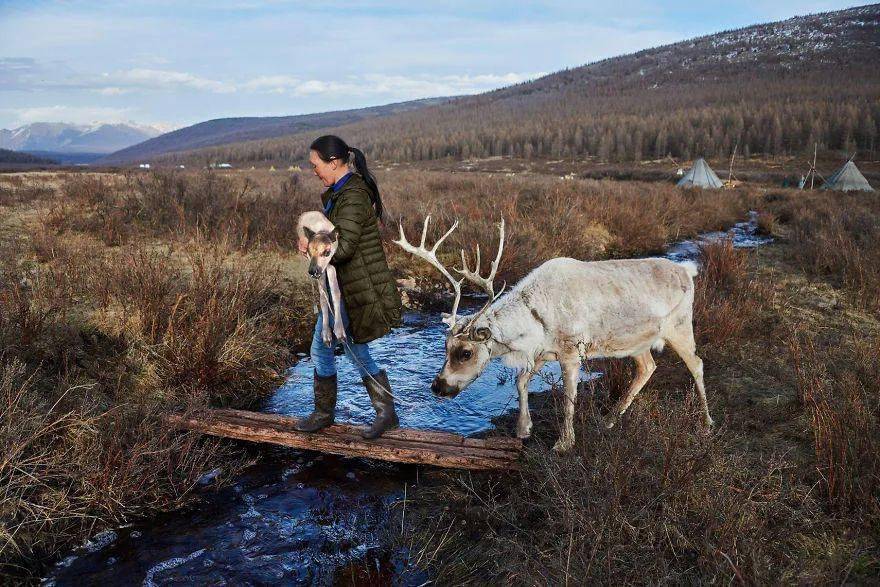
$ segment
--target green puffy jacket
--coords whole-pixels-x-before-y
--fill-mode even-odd
[[[329,189],[322,195],[322,203],[325,208],[330,199],[335,200],[328,217],[338,230],[338,246],[330,263],[336,267],[338,280],[349,319],[349,335],[355,343],[366,343],[389,333],[392,328],[400,325],[402,317],[402,307],[401,298],[387,263],[378,227],[377,218],[370,199],[370,190],[360,175],[354,173],[337,193]]]

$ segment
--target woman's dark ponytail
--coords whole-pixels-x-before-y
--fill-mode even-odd
[[[371,200],[375,209],[376,215],[380,222],[384,222],[383,215],[383,206],[376,181],[374,175],[369,171],[364,153],[360,149],[354,148],[349,148],[354,156],[354,165],[356,170],[362,177],[364,181],[370,189],[371,193]]]
[[[318,138],[311,144],[310,149],[316,151],[322,160],[326,162],[338,159],[347,164],[349,163],[352,155],[355,170],[363,179],[370,191],[370,198],[379,222],[384,224],[382,199],[374,176],[369,170],[364,153],[360,149],[349,147],[340,137],[333,135],[325,135]]]

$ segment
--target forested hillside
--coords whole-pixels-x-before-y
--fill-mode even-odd
[[[317,128],[347,124],[362,120],[407,112],[444,101],[440,98],[409,101],[366,108],[290,116],[224,118],[207,121],[166,133],[111,154],[101,159],[100,163],[111,164],[140,161],[166,153],[191,150],[205,147],[285,136],[310,131]]]
[[[49,165],[59,163],[53,159],[37,156],[37,155],[0,148],[0,163],[17,164]]]
[[[715,34],[555,73],[538,80],[405,113],[319,130],[336,132],[377,159],[403,161],[496,156],[553,157],[597,156],[608,161],[629,161],[665,157],[724,156],[738,141],[743,154],[781,155],[811,151],[816,141],[822,149],[860,151],[860,157],[877,157],[880,144],[880,4],[858,8],[802,17]],[[220,160],[251,164],[301,161],[317,130],[268,140],[250,141],[162,157],[165,162]]]

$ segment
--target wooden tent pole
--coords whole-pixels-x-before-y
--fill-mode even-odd
[[[737,139],[731,158],[730,162],[729,171],[728,184],[732,184],[732,171],[736,153],[738,148],[738,139]]]
[[[814,187],[814,183],[816,172],[817,150],[818,143],[814,143],[814,157],[813,162],[811,168],[811,191]]]

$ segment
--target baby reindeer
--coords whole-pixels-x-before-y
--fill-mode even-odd
[[[297,225],[298,238],[307,242],[305,255],[310,259],[308,270],[309,276],[319,282],[318,288],[322,320],[322,340],[329,347],[333,342],[333,335],[341,341],[347,338],[341,318],[341,293],[338,283],[335,267],[330,265],[330,261],[338,246],[338,232],[334,226],[321,211],[309,211],[300,215]],[[329,323],[329,310],[331,303],[334,320],[332,332]],[[326,290],[329,282],[330,292]],[[327,279],[321,279],[326,273]]]
[[[528,406],[528,381],[548,361],[558,361],[562,369],[566,399],[562,431],[553,449],[561,453],[573,447],[575,440],[573,420],[580,366],[583,359],[634,357],[637,368],[636,377],[609,415],[605,427],[612,428],[657,368],[650,350],[661,350],[666,342],[681,356],[694,378],[702,407],[704,425],[712,426],[703,381],[703,363],[696,354],[692,322],[696,266],[692,263],[678,264],[658,258],[586,262],[570,258],[554,258],[539,265],[504,295],[495,292],[493,283],[503,251],[505,222],[500,223],[499,247],[487,278],[480,275],[480,250],[477,246],[475,269],[469,271],[465,252],[461,251],[462,269],[454,268],[463,278],[456,280],[436,258],[437,247],[456,229],[457,221],[429,250],[424,248],[429,218],[425,219],[419,247],[408,243],[401,225],[398,246],[435,266],[450,282],[455,294],[451,314],[443,315],[448,326],[445,363],[431,385],[434,393],[443,397],[454,397],[478,377],[492,358],[501,357],[506,365],[520,369],[517,382],[520,410],[516,435],[523,439],[530,435],[532,424]],[[484,290],[490,296],[484,307],[473,316],[457,317],[462,284],[466,280]]]

